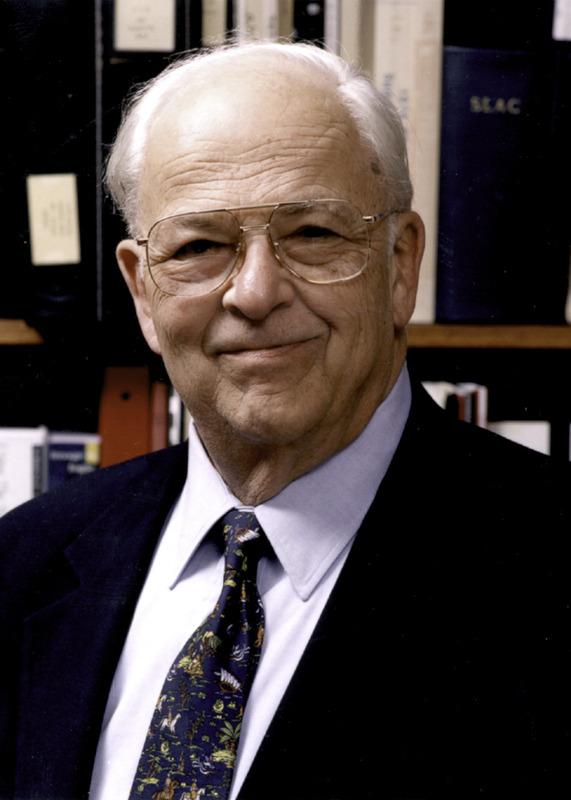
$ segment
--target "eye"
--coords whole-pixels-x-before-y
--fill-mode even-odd
[[[229,245],[204,238],[205,239],[198,239],[187,242],[183,245],[174,253],[173,257],[179,259],[185,259],[203,255],[213,254],[224,248],[228,248]]]
[[[314,239],[324,238],[333,236],[335,237],[339,235],[330,229],[316,225],[307,225],[298,229],[291,234],[293,236],[297,236],[301,238]]]

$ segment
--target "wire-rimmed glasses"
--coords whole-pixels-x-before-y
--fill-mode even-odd
[[[147,263],[151,278],[160,291],[169,295],[195,297],[215,291],[234,273],[245,250],[245,233],[256,230],[266,234],[279,264],[301,280],[314,284],[334,284],[354,279],[366,269],[370,254],[370,228],[401,209],[393,209],[373,215],[364,215],[348,201],[336,199],[313,200],[189,212],[170,216],[159,220],[152,225],[147,238],[137,239],[137,243],[146,247]],[[235,214],[266,209],[270,212],[266,223],[256,225],[242,225]]]

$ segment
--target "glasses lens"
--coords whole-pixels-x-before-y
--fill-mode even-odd
[[[158,288],[167,294],[190,296],[205,294],[217,288],[229,275],[235,262],[240,236],[240,230],[236,219],[226,211],[192,213],[175,216],[161,220],[154,225],[149,234],[148,245],[148,259],[151,276]]]
[[[280,258],[284,265],[306,280],[316,283],[328,283],[346,280],[359,274],[366,267],[369,251],[369,239],[367,226],[357,209],[346,201],[317,201],[306,204],[291,204],[278,207],[273,213],[270,226],[270,234],[277,247]]]

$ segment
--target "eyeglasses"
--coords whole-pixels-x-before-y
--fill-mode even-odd
[[[274,254],[280,265],[302,280],[314,284],[334,284],[354,279],[366,269],[370,254],[370,227],[402,209],[394,209],[374,215],[363,215],[349,201],[333,199],[314,200],[183,213],[167,217],[154,223],[147,238],[137,239],[138,244],[146,247],[147,264],[151,278],[160,291],[169,295],[195,297],[215,291],[234,273],[245,252],[245,233],[253,231],[264,232],[272,246]],[[266,209],[270,212],[266,224],[242,225],[233,212],[249,212]]]

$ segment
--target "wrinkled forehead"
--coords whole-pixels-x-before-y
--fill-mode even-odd
[[[150,126],[145,155],[146,159],[156,157],[157,146],[164,152],[165,144],[193,143],[198,148],[202,142],[213,138],[231,148],[235,141],[264,141],[264,136],[286,128],[290,137],[307,132],[313,127],[336,125],[352,127],[352,123],[337,97],[334,86],[317,71],[312,71],[295,64],[286,70],[282,63],[272,68],[267,63],[254,60],[250,62],[206,68],[197,71],[186,85],[181,85],[163,102]]]
[[[331,80],[319,72],[293,64],[285,69],[282,63],[272,69],[267,63],[254,60],[247,63],[201,70],[163,102],[152,122],[144,151],[140,201],[143,216],[153,218],[167,207],[169,212],[179,210],[175,198],[182,195],[181,204],[198,187],[215,188],[219,195],[211,200],[214,205],[263,203],[264,198],[254,199],[253,194],[259,194],[257,178],[274,172],[277,183],[285,184],[291,179],[295,197],[283,196],[279,200],[300,199],[323,177],[336,196],[344,196],[344,172],[348,173],[345,183],[358,184],[366,191],[368,182],[378,178],[371,173],[371,154],[362,142],[356,126],[340,99]],[[298,184],[303,178],[308,185],[306,191]]]

